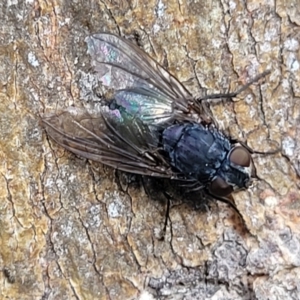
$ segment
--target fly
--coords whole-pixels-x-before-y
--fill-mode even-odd
[[[235,191],[248,188],[252,179],[256,177],[255,168],[251,155],[253,151],[244,144],[230,138],[221,132],[212,120],[204,111],[201,101],[207,99],[224,97],[229,98],[233,97],[270,72],[265,72],[258,76],[234,93],[209,95],[203,98],[194,98],[180,82],[137,46],[125,39],[108,33],[101,33],[88,37],[86,41],[92,64],[103,85],[107,86],[115,91],[113,99],[109,106],[103,106],[98,113],[91,113],[75,108],[70,108],[58,115],[51,115],[43,118],[44,125],[49,136],[59,144],[71,152],[86,158],[127,172],[144,175],[171,179],[180,181],[194,190],[202,190],[208,195],[218,200],[227,202],[236,210],[235,206],[225,198]]]

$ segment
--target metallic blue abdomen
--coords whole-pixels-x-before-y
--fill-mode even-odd
[[[230,141],[225,136],[215,129],[206,127],[200,124],[186,123],[183,124],[173,125],[164,130],[162,142],[165,150],[169,155],[172,166],[189,177],[197,179],[203,183],[209,181],[214,177],[221,166],[231,148]]]

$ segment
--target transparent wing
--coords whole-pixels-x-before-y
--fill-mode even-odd
[[[115,35],[104,33],[96,34],[86,39],[89,53],[91,57],[91,62],[94,68],[103,84],[110,87],[116,91],[115,96],[116,103],[121,106],[129,112],[134,114],[144,122],[154,125],[164,123],[171,119],[179,119],[189,120],[188,114],[192,108],[189,106],[188,99],[192,99],[191,95],[180,82],[138,47],[127,40]]]
[[[143,122],[129,115],[125,112],[122,113],[118,110],[109,110],[106,106],[97,114],[89,114],[85,111],[73,108],[70,108],[59,115],[52,115],[44,117],[43,120],[48,135],[59,144],[68,150],[78,155],[113,167],[128,172],[145,175],[170,178],[180,178],[180,175],[172,171],[168,163],[158,151],[158,141],[156,137]]]
[[[44,116],[43,121],[48,134],[58,143],[70,151],[91,160],[97,161],[121,170],[138,174],[186,180],[183,175],[173,170],[159,145],[161,130],[165,128],[175,120],[180,121],[190,120],[188,114],[190,110],[188,99],[192,100],[191,96],[181,83],[135,45],[120,37],[110,34],[102,33],[87,38],[88,52],[91,56],[92,64],[104,85],[106,85],[115,90],[114,101],[115,109],[104,107],[97,113],[90,114],[82,110],[71,108],[59,115]]]

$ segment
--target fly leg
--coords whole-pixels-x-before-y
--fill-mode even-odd
[[[252,235],[247,226],[245,220],[243,216],[240,212],[236,206],[233,202],[226,198],[216,196],[212,194],[207,190],[208,191],[206,191],[208,195],[218,201],[223,202],[221,203],[226,203],[228,205],[236,212],[240,219],[243,225],[243,226],[250,235]]]
[[[213,94],[198,98],[194,99],[198,102],[202,102],[201,101],[210,99],[229,98],[233,98],[245,90],[250,86],[256,82],[257,82],[262,78],[263,78],[272,72],[269,70],[266,71],[258,75],[251,80],[246,84],[239,88],[237,91],[229,93],[225,93]]]
[[[168,224],[169,216],[170,207],[171,197],[168,193],[164,192],[163,193],[165,196],[167,200],[167,205],[165,215],[164,225],[160,233],[157,237],[159,240],[163,241],[166,234],[166,229]]]
[[[267,140],[275,144],[277,144],[277,148],[273,150],[267,151],[258,151],[253,149],[244,142],[239,140],[230,138],[230,142],[235,144],[238,143],[242,145],[245,148],[252,154],[265,155],[273,155],[279,153],[282,149],[277,143],[271,140]]]

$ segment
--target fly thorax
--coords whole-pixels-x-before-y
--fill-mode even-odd
[[[190,178],[198,180],[203,184],[208,182],[216,176],[217,170],[221,168],[222,164],[231,148],[229,140],[223,136],[220,132],[215,129],[211,129],[200,124],[185,123],[173,125],[164,130],[162,141],[164,150],[168,153],[172,166]]]

